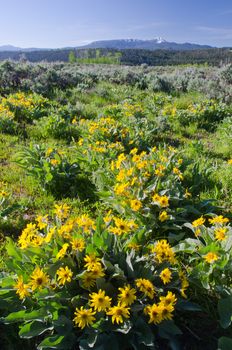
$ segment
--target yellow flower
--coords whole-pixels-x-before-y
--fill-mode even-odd
[[[159,196],[159,195],[155,193],[152,198],[153,202],[158,202],[159,205],[163,208],[168,207],[169,205],[169,199],[166,195],[162,196]]]
[[[48,215],[42,216],[41,215],[39,216],[35,219],[37,221],[37,225],[39,228],[40,229],[46,228],[48,224]]]
[[[29,286],[28,284],[24,284],[23,279],[23,277],[21,276],[19,276],[17,281],[14,286],[15,289],[17,289],[16,294],[18,294],[20,299],[24,299],[25,297],[30,295]]]
[[[122,195],[126,196],[128,195],[128,191],[127,190],[129,186],[129,182],[125,183],[118,184],[118,182],[114,187],[114,191],[116,195]]]
[[[212,263],[213,263],[219,259],[218,255],[216,253],[211,252],[207,253],[204,257],[204,259],[207,261],[205,262]]]
[[[95,319],[94,315],[97,313],[91,309],[84,309],[82,305],[80,309],[76,308],[74,315],[75,315],[74,319],[73,320],[76,326],[77,326],[82,329],[83,329],[87,326],[91,326],[94,323]]]
[[[163,211],[159,213],[159,219],[162,223],[163,222],[169,219],[170,217],[166,211]]]
[[[72,277],[73,275],[73,273],[68,267],[67,265],[65,268],[61,267],[57,270],[56,274],[58,275],[58,279],[57,277],[58,282],[60,285],[64,285],[67,282],[71,282]]]
[[[227,228],[219,228],[215,230],[214,235],[215,233],[215,238],[219,241],[225,240],[226,236]]]
[[[93,267],[97,266],[101,266],[101,262],[100,258],[97,258],[95,254],[90,254],[92,255],[86,255],[84,259],[85,263],[85,265],[84,265],[87,269],[87,270],[91,271]]]
[[[115,164],[117,169],[121,168],[120,167],[122,162],[126,160],[126,157],[124,153],[123,153],[119,155]]]
[[[116,180],[119,182],[123,182],[126,176],[126,172],[125,169],[121,169],[116,177]]]
[[[87,214],[85,214],[81,215],[82,216],[76,218],[76,220],[75,220],[78,226],[82,227],[82,228],[84,232],[85,233],[89,233],[91,229],[95,229],[95,221],[88,216]]]
[[[91,271],[85,271],[81,278],[82,280],[82,284],[84,288],[89,289],[95,285],[96,283],[96,279],[94,275],[93,275]]]
[[[187,296],[185,292],[187,288],[189,285],[189,283],[184,272],[182,270],[179,274],[179,277],[181,281],[181,290],[180,288],[181,295],[182,297],[187,298]]]
[[[85,247],[85,243],[84,239],[80,238],[73,238],[71,241],[72,249],[73,251],[77,251],[81,252],[83,251]]]
[[[66,254],[68,247],[69,249],[69,244],[67,243],[65,243],[59,251],[56,256],[56,259],[60,259],[64,257]]]
[[[209,219],[209,223],[212,224],[218,224],[216,223],[221,224],[228,223],[229,221],[229,219],[227,218],[225,218],[221,215],[217,216],[213,217],[215,218]]]
[[[136,291],[133,287],[132,289],[129,284],[125,286],[123,287],[125,288],[119,288],[117,289],[121,292],[118,296],[118,301],[122,304],[126,304],[124,305],[128,306],[132,304],[133,304],[136,299]]]
[[[9,193],[3,190],[1,190],[0,193],[0,197],[6,197],[10,194]]]
[[[39,235],[38,229],[36,228],[36,224],[29,223],[23,231],[18,240],[18,243],[21,249],[24,249],[31,245],[34,246],[38,246],[42,244],[43,242],[43,237]]]
[[[230,165],[232,165],[232,159],[230,159],[226,162]]]
[[[175,294],[170,291],[169,290],[166,296],[160,296],[160,303],[164,304],[165,306],[170,304],[175,305],[177,300],[176,296],[175,295]]]
[[[130,206],[133,211],[138,211],[142,206],[142,205],[141,201],[140,201],[136,199],[130,201]]]
[[[193,227],[198,227],[204,224],[205,220],[202,216],[198,219],[193,221],[192,224]]]
[[[56,227],[52,227],[48,232],[45,238],[44,237],[44,242],[49,243],[54,235],[56,230]]]
[[[123,318],[129,318],[130,314],[129,312],[129,308],[124,304],[121,304],[119,303],[115,306],[111,307],[107,313],[107,315],[111,315],[112,317],[112,323],[114,323],[116,322],[117,324],[125,322]]]
[[[96,278],[95,279],[102,277],[105,275],[104,270],[104,268],[100,265],[96,264],[92,266],[91,269],[92,276]]]
[[[197,238],[200,234],[201,232],[201,231],[198,227],[197,229],[195,229],[194,233]]]
[[[70,210],[70,206],[66,205],[68,204],[65,204],[65,203],[60,205],[56,204],[55,203],[55,207],[54,212],[59,219],[63,219],[67,218]]]
[[[134,242],[131,242],[127,244],[127,248],[130,249],[135,249],[133,250],[138,251],[141,247],[142,246]]]
[[[184,197],[187,198],[191,198],[192,196],[192,195],[188,190],[187,188],[185,191]]]
[[[90,306],[94,308],[94,310],[99,312],[102,311],[106,311],[109,307],[110,309],[111,304],[111,300],[112,300],[110,297],[105,295],[105,291],[102,291],[101,289],[97,292],[99,293],[94,293],[90,294]]]
[[[154,298],[155,290],[154,285],[149,280],[141,278],[135,280],[136,285],[140,292],[144,293],[144,295],[150,297],[148,298],[152,299]]]
[[[37,289],[39,289],[39,290],[45,287],[48,287],[50,283],[50,282],[49,278],[47,274],[43,272],[43,270],[38,267],[37,266],[33,272],[32,272],[30,285],[33,291]]]
[[[114,217],[114,220],[116,227],[119,231],[119,233],[117,234],[127,233],[131,231],[131,226],[129,222],[120,218]]]
[[[160,263],[165,262],[163,261],[168,261],[171,263],[175,263],[175,254],[167,240],[159,240],[152,249],[152,253],[156,254],[155,255],[155,259]]]
[[[59,160],[55,159],[50,159],[50,163],[54,166],[58,165],[60,162]]]
[[[171,320],[173,318],[173,314],[174,308],[172,304],[168,304],[166,305],[161,302],[160,304],[159,302],[159,310],[161,317],[162,320]]]
[[[78,145],[81,146],[83,145],[83,140],[84,142],[83,138],[80,138],[78,142]]]
[[[164,284],[166,284],[170,282],[172,278],[172,277],[170,269],[166,268],[160,273],[160,278],[161,278]]]
[[[137,177],[133,177],[130,184],[132,187],[138,180],[138,178]]]
[[[154,304],[153,305],[147,306],[144,311],[150,318],[148,322],[148,323],[152,323],[157,324],[161,323],[163,319],[162,318],[160,305]]]
[[[138,150],[137,148],[133,148],[130,152],[130,154],[135,155],[133,154],[137,154]]]

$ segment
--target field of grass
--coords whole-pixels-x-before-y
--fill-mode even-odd
[[[171,67],[161,68],[65,65],[32,65],[3,62],[0,67],[0,262],[0,329],[3,335],[0,339],[0,348],[5,350],[32,349],[93,349],[100,350],[161,349],[232,350],[232,267],[231,263],[232,231],[231,223],[232,195],[232,96],[231,91],[232,67],[213,68],[207,67]]]

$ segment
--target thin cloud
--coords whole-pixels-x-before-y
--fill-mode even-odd
[[[232,39],[232,28],[222,28],[214,27],[202,26],[198,26],[197,25],[196,30],[203,32],[204,32],[210,35],[215,39],[224,39],[228,40]]]
[[[129,25],[128,28],[126,28],[127,31],[142,30],[144,29],[157,28],[165,26],[168,24],[170,25],[170,23],[164,22],[153,22],[151,23],[143,24],[133,25]]]

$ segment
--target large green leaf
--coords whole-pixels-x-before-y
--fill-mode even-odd
[[[158,326],[158,330],[160,337],[168,339],[172,339],[173,336],[177,335],[181,335],[182,333],[182,331],[177,327],[173,321],[169,320],[165,321],[164,321]]]
[[[232,348],[232,338],[225,337],[221,337],[218,342],[218,349],[216,350],[231,350]]]
[[[9,256],[14,258],[14,260],[21,261],[22,257],[21,252],[20,254],[19,249],[17,249],[16,245],[11,238],[7,237],[7,240],[6,249]]]
[[[8,324],[9,323],[13,323],[18,322],[35,320],[40,321],[44,321],[44,319],[48,317],[49,313],[45,308],[41,308],[41,309],[30,311],[32,312],[27,312],[26,310],[22,310],[17,312],[10,313],[7,317],[4,318],[4,323]]]
[[[226,328],[230,326],[232,319],[232,296],[229,296],[229,297],[219,300],[218,305],[218,310],[220,318],[220,323],[223,328]]]
[[[44,339],[38,346],[38,350],[50,349],[63,350],[68,350],[72,349],[74,344],[75,344],[76,340],[75,336],[71,333],[67,333],[65,336],[63,335],[60,336],[58,335],[51,336]]]
[[[37,321],[33,321],[28,323],[27,323],[24,325],[22,327],[19,332],[19,336],[22,338],[32,338],[41,334],[47,331],[49,331],[53,329],[54,327],[50,325],[50,326],[42,322]]]

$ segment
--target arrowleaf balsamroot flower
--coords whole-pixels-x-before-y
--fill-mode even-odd
[[[61,267],[57,270],[56,274],[58,275],[57,279],[59,284],[62,285],[63,285],[67,282],[71,282],[72,277],[73,275],[73,273],[68,267],[67,265],[65,268]]]
[[[48,215],[42,216],[41,215],[39,216],[35,219],[37,222],[37,224],[38,228],[42,230],[42,229],[47,227],[48,223]]]
[[[19,276],[17,281],[14,286],[14,287],[16,290],[16,294],[18,294],[20,299],[24,299],[25,297],[30,295],[29,286],[28,284],[24,284],[23,279],[23,277],[21,276]]]
[[[133,304],[136,299],[136,290],[133,288],[128,284],[129,285],[124,286],[124,288],[119,288],[117,289],[121,292],[118,296],[118,301],[122,304],[126,304],[124,305],[128,306],[132,304]]]
[[[158,240],[155,245],[152,249],[152,253],[156,254],[155,255],[155,260],[156,260],[160,263],[167,261],[171,263],[171,264],[175,263],[175,254],[167,240]]]
[[[162,280],[164,284],[166,284],[170,282],[172,278],[170,269],[169,268],[165,268],[165,269],[161,271],[160,276],[160,277]]]
[[[140,278],[135,280],[137,288],[138,288],[140,292],[144,293],[144,295],[149,297],[151,299],[155,298],[154,297],[155,292],[155,288],[151,281],[150,281],[146,279]]]
[[[79,309],[77,307],[74,313],[75,316],[73,320],[76,326],[77,326],[82,329],[83,329],[87,326],[91,326],[94,323],[95,319],[94,315],[97,313],[91,309],[84,309],[82,305]]]
[[[216,216],[211,219],[209,219],[209,223],[213,225],[216,224],[225,224],[229,222],[229,219],[227,218],[225,218],[221,215],[217,216]]]
[[[124,322],[124,318],[129,318],[130,314],[129,312],[129,308],[124,304],[119,303],[115,306],[111,307],[107,313],[107,315],[113,316],[112,317],[112,323],[114,323],[116,322],[117,324],[122,323]]]
[[[192,226],[196,228],[197,227],[201,226],[205,223],[205,219],[201,216],[200,218],[195,220],[192,222]]]
[[[221,241],[225,240],[226,239],[226,235],[227,229],[226,227],[222,228],[223,227],[216,229],[214,233],[215,235],[216,240]]]
[[[162,322],[162,317],[160,307],[158,304],[154,304],[146,307],[144,311],[149,317],[148,323],[151,323],[158,324]]]
[[[44,274],[43,270],[38,267],[37,266],[33,272],[32,272],[31,276],[31,280],[30,284],[32,291],[39,289],[39,290],[50,285],[50,281],[49,277],[45,272]]]
[[[68,217],[70,209],[70,206],[69,206],[65,203],[60,205],[56,204],[55,203],[55,207],[54,212],[56,216],[60,219],[64,219]]]
[[[166,211],[163,211],[159,213],[159,219],[162,223],[163,222],[169,219],[170,217]]]
[[[89,290],[92,287],[96,284],[96,278],[91,271],[85,271],[81,278],[83,287]]]
[[[216,253],[211,252],[207,253],[204,257],[204,259],[207,261],[205,262],[212,263],[213,263],[219,259],[218,255]]]
[[[130,201],[130,206],[133,211],[139,211],[139,210],[142,206],[142,204],[140,200],[135,199]]]
[[[85,265],[84,265],[87,269],[88,270],[90,271],[97,266],[100,266],[101,268],[101,262],[100,258],[97,258],[95,254],[91,254],[93,255],[86,255],[84,259],[85,263]]]
[[[98,292],[99,293],[94,293],[90,294],[90,306],[94,308],[95,311],[105,311],[110,308],[111,304],[111,300],[112,300],[110,297],[105,295],[105,291],[104,291],[100,289]]]
[[[59,251],[56,256],[56,259],[61,259],[65,256],[67,251],[69,247],[69,244],[68,243],[64,243],[62,247]]]
[[[80,238],[73,238],[71,241],[72,250],[75,251],[83,252],[81,251],[83,251],[85,247],[85,243],[84,239]]]
[[[175,294],[170,291],[169,290],[166,296],[160,296],[159,299],[160,299],[160,303],[165,304],[163,305],[168,305],[170,304],[175,305],[177,301],[177,299],[175,295]]]

